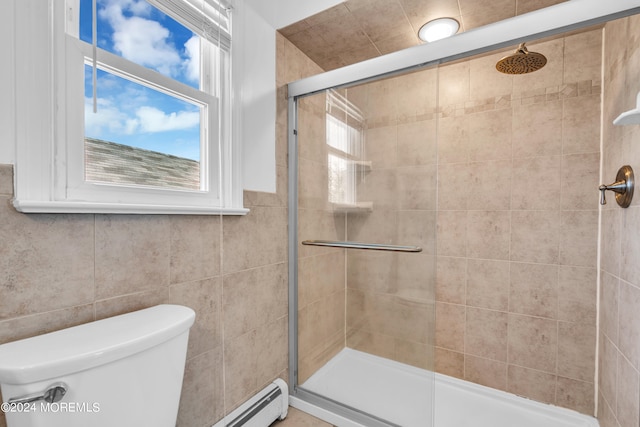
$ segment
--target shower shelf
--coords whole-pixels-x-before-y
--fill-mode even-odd
[[[372,169],[372,161],[358,160],[349,160],[349,164],[354,168],[356,172],[370,172]]]
[[[368,213],[373,212],[373,202],[358,202],[353,204],[339,203],[331,203],[331,208],[333,212],[342,213]]]

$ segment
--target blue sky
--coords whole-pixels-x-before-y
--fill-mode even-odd
[[[85,65],[85,136],[91,137],[198,160],[200,155],[200,141],[199,110],[197,106],[99,70],[97,89],[98,112],[93,114],[92,87],[92,68]],[[151,6],[145,0],[98,0],[98,47],[108,51],[194,87],[199,88],[199,38],[183,26]],[[81,0],[81,12],[80,39],[92,44],[92,0]]]

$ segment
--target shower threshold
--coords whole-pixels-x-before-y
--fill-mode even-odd
[[[529,427],[599,427],[596,419],[574,411],[533,401],[508,393],[400,363],[351,349],[345,348],[300,386],[304,389],[368,413],[401,427],[430,427],[431,409],[434,401],[434,427]],[[292,396],[291,405],[340,427],[366,427]]]

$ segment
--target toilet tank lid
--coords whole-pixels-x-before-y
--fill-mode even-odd
[[[195,314],[193,310],[185,306],[165,304],[96,321],[65,329],[29,338],[0,345],[0,383],[9,384],[26,384],[58,377],[102,365],[129,356],[160,344],[188,330],[194,322]]]

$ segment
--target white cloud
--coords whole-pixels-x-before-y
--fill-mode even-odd
[[[185,52],[188,59],[185,60],[186,76],[188,80],[194,82],[198,83],[200,80],[200,39],[198,35],[193,35],[185,44]]]
[[[124,124],[127,119],[127,115],[121,111],[108,100],[103,98],[98,98],[97,103],[97,113],[93,113],[93,102],[92,98],[85,98],[85,135],[96,138],[102,138],[110,134],[122,134],[125,130]]]
[[[200,122],[200,116],[199,112],[191,111],[187,111],[173,112],[168,114],[156,108],[148,106],[144,106],[136,109],[136,115],[139,122],[140,131],[149,133],[189,129],[198,126]]]
[[[101,18],[106,19],[114,30],[113,37],[114,50],[118,52],[125,58],[139,64],[156,70],[163,74],[170,76],[175,76],[179,70],[183,62],[177,50],[169,40],[170,31],[158,22],[142,17],[150,12],[149,6],[144,0],[115,0],[106,5],[100,12]],[[128,17],[124,15],[124,10],[143,15]]]
[[[148,106],[138,107],[133,114],[123,111],[107,99],[98,98],[98,104],[97,113],[93,113],[93,104],[91,98],[85,98],[85,133],[88,137],[113,139],[115,135],[133,135],[143,133],[153,133],[192,129],[198,127],[200,123],[200,114],[196,111],[183,111],[167,113],[154,107]]]

